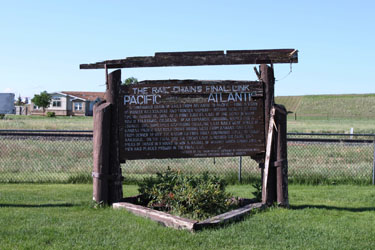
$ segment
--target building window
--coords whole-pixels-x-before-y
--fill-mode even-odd
[[[83,105],[82,102],[75,102],[74,105],[74,110],[77,111],[81,111],[83,109]]]
[[[56,97],[52,99],[52,107],[61,107],[61,99],[58,97]]]

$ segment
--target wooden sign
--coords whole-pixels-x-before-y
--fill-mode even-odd
[[[127,85],[121,85],[119,99],[120,115],[119,122],[120,144],[120,156],[122,160],[133,159],[219,157],[244,156],[251,156],[265,152],[264,113],[263,83],[255,81],[208,81],[186,80],[162,80],[158,81],[144,81],[137,84]]]

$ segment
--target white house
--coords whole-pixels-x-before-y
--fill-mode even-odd
[[[55,112],[55,115],[64,116],[93,116],[93,107],[95,103],[104,100],[105,92],[90,92],[68,91],[63,91],[61,92],[50,93],[51,97],[51,104],[45,109],[45,113],[48,112]],[[31,115],[43,115],[43,109],[31,103],[30,112]]]

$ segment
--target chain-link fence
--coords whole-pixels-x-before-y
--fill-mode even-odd
[[[375,163],[374,159],[375,153],[374,135],[370,134],[359,134],[355,135],[341,134],[314,134],[288,133],[288,152],[289,180],[294,180],[312,183],[319,183],[324,182],[328,183],[345,182],[369,183],[373,182]]]
[[[59,182],[63,183],[86,182],[91,181],[92,163],[92,135],[86,131],[74,132],[40,131],[32,132],[5,133],[3,130],[0,134],[0,182]],[[353,135],[297,134],[288,134],[288,149],[289,181],[316,183],[332,183],[345,181],[365,183],[371,183],[373,177],[374,159],[374,135]],[[126,181],[138,180],[169,168],[193,174],[198,174],[206,171],[222,177],[230,181],[235,181],[241,178],[244,182],[260,180],[260,170],[257,163],[249,157],[227,157],[221,158],[168,159],[158,160],[131,160],[122,165],[122,171]]]

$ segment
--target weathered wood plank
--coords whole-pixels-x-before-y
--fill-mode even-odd
[[[277,156],[276,161],[277,165],[275,164],[276,169],[277,183],[277,202],[280,206],[287,207],[289,206],[288,187],[288,172],[287,149],[287,111],[284,106],[276,104],[276,116],[275,114],[277,129],[277,138],[276,142],[277,146],[277,150],[276,154]]]
[[[118,126],[123,131],[120,135],[124,142],[121,156],[122,160],[147,159],[182,158],[245,156],[249,156],[265,152],[264,135],[263,83],[251,81],[208,81],[186,80],[157,80],[155,81],[143,81],[137,84],[121,86],[119,96],[123,103],[123,111],[121,116],[126,120]],[[157,90],[154,101],[150,99],[147,106],[143,105],[147,100],[144,93],[150,93],[151,89]],[[194,131],[205,131],[199,135]],[[144,89],[143,93],[139,93],[139,89]],[[221,121],[224,116],[226,121]]]
[[[140,216],[145,217],[158,222],[165,226],[174,228],[179,229],[183,229],[187,230],[192,231],[200,230],[205,228],[219,226],[231,222],[238,220],[247,214],[251,211],[255,209],[261,209],[265,207],[262,203],[254,203],[246,205],[242,207],[219,215],[205,220],[200,222],[196,220],[187,219],[177,216],[172,215],[165,212],[154,210],[143,206],[137,205],[130,203],[137,197],[129,197],[127,198],[123,199],[130,202],[121,201],[112,205],[114,209],[124,209],[136,215]]]
[[[238,220],[247,214],[251,211],[255,209],[260,209],[265,207],[262,203],[253,203],[234,210],[228,212],[208,219],[197,223],[194,226],[194,230],[199,230],[207,227],[211,227],[231,222],[237,220]]]
[[[79,69],[97,69],[104,68],[106,64],[108,68],[125,68],[148,67],[186,66],[220,65],[256,64],[277,63],[298,63],[298,52],[294,49],[276,49],[274,50],[230,50],[225,53],[222,51],[206,51],[200,52],[196,51],[192,52],[162,52],[155,53],[155,56],[141,57],[130,57],[123,59],[110,60],[89,64],[81,64]]]
[[[269,169],[271,154],[271,149],[273,136],[274,124],[274,120],[275,110],[274,106],[271,110],[270,120],[269,125],[269,127],[267,135],[266,154],[264,172],[263,178],[262,193],[262,201],[265,205],[266,204],[268,199],[268,192],[267,188],[268,182],[268,177]]]
[[[155,57],[166,56],[199,56],[220,55],[224,55],[224,51],[189,51],[187,52],[157,52],[155,53]]]
[[[268,137],[269,123],[270,119],[271,109],[274,103],[274,89],[275,81],[273,68],[267,65],[263,64],[260,67],[260,71],[261,79],[265,85],[265,135],[266,133],[265,141]],[[271,167],[268,171],[267,178],[268,178],[267,185],[267,191],[266,189],[267,195],[266,200],[267,204],[273,204],[276,200],[276,169]],[[271,147],[269,160],[272,164],[276,159],[276,145],[275,143],[269,146]],[[262,177],[263,181],[265,176],[264,166],[263,164]],[[272,140],[276,140],[273,137]],[[261,188],[264,190],[264,187]]]
[[[118,209],[125,209],[130,212],[137,215],[148,218],[152,220],[156,221],[168,227],[172,227],[178,229],[184,229],[192,231],[194,227],[194,226],[197,222],[196,220],[192,220],[176,216],[160,211],[155,210],[145,207],[139,205],[135,205],[127,202],[120,202],[112,204],[113,208]]]

